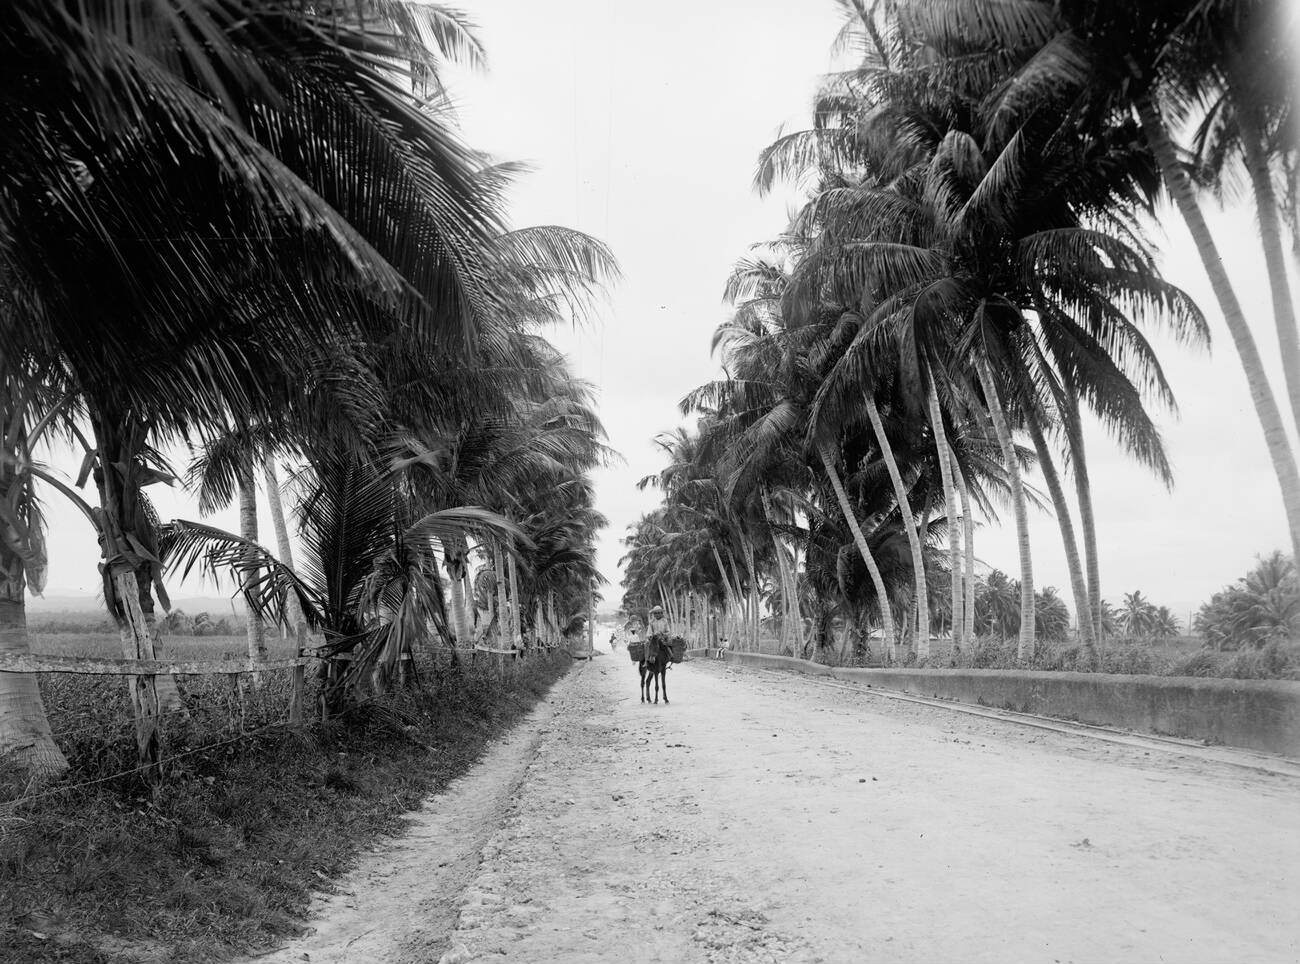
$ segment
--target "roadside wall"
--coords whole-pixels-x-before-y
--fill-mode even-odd
[[[875,669],[833,667],[797,659],[746,653],[730,653],[727,658],[733,662],[854,681],[872,687],[1075,721],[1300,757],[1300,682],[1009,670]]]

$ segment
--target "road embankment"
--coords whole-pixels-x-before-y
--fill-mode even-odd
[[[1300,757],[1300,682],[1035,671],[960,669],[878,669],[835,667],[794,658],[731,652],[727,657],[730,662],[835,678],[886,690],[1135,731]]]

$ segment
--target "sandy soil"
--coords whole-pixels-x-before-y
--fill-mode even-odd
[[[368,858],[325,906],[316,934],[277,955],[276,961],[758,962],[803,961],[1284,962],[1300,958],[1300,781],[1227,765],[1003,723],[697,660],[670,671],[671,705],[640,705],[634,668],[621,653],[585,664],[556,686],[548,704],[419,816],[413,833]]]

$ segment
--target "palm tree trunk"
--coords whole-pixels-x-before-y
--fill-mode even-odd
[[[974,638],[975,589],[973,534],[974,523],[968,482],[954,452],[952,456],[951,468],[960,496],[963,531],[964,564],[963,569],[963,597],[962,631],[963,639],[970,643]]]
[[[1081,638],[1086,651],[1091,656],[1095,654],[1096,638],[1091,611],[1091,603],[1084,577],[1076,537],[1064,491],[1036,414],[1031,410],[1026,412],[1026,426],[1032,439],[1039,458],[1039,464],[1053,501],[1066,557]]]
[[[827,444],[817,449],[823,466],[871,579],[876,592],[882,628],[891,659],[895,658],[895,632],[890,603],[880,571],[871,553],[841,481]]]
[[[472,622],[468,619],[466,603],[464,596],[464,583],[462,577],[466,562],[463,554],[459,553],[450,546],[444,545],[444,567],[447,572],[451,599],[450,616],[455,647],[466,648],[472,646],[473,640]]]
[[[470,635],[466,641],[469,645],[473,645],[475,641],[474,634],[477,624],[477,609],[469,559],[468,541],[462,540],[461,545],[463,552],[464,563],[460,571],[460,580],[462,587],[462,597],[466,624],[470,627]]]
[[[737,624],[733,632],[734,645],[737,649],[741,648],[742,633],[745,629],[746,619],[746,605],[745,586],[739,566],[730,545],[724,543],[726,558],[730,565],[735,589],[735,597],[733,618]]]
[[[511,553],[506,557],[511,606],[510,610],[511,636],[511,646],[518,645],[522,640],[522,616],[521,612],[516,557]]]
[[[785,556],[779,539],[772,525],[773,519],[770,496],[766,488],[760,487],[760,496],[763,512],[774,554],[781,591],[781,607],[779,644],[783,652],[786,645],[791,645],[790,632],[790,589]]]
[[[724,564],[715,542],[711,540],[710,547],[715,563],[718,568],[724,591],[724,613],[729,610],[735,598],[735,593]]]
[[[1020,629],[1017,653],[1019,659],[1031,659],[1035,650],[1035,604],[1026,502],[1013,440],[987,359],[980,357],[975,361],[983,390],[989,405],[989,411],[1009,475],[1018,537],[1021,575],[1021,600]]]
[[[929,413],[937,451],[942,483],[944,491],[949,547],[951,607],[950,625],[955,653],[967,644],[963,631],[963,617],[962,568],[959,541],[959,518],[958,503],[951,465],[952,455],[944,424],[936,386],[932,383],[929,401]]]
[[[241,461],[238,472],[240,534],[244,539],[254,542],[258,541],[258,526],[256,502],[256,485],[251,455]],[[264,623],[245,601],[247,625],[246,626],[249,658],[263,662],[267,657]],[[246,570],[243,576],[243,588],[246,594],[252,592],[258,578],[257,553],[250,549],[246,554]]]
[[[917,623],[916,654],[918,659],[927,659],[929,655],[930,625],[928,602],[928,591],[921,540],[917,528],[916,518],[911,509],[908,494],[873,397],[869,391],[864,394],[866,410],[888,471],[903,521],[913,562],[915,595],[918,616]]]
[[[0,672],[0,759],[10,761],[33,783],[42,784],[58,778],[68,770],[68,763],[54,741],[35,674]],[[0,655],[26,656],[30,653],[25,614],[25,582],[23,561],[0,540]]]
[[[268,457],[263,464],[263,470],[274,533],[276,538],[277,549],[280,563],[291,572],[295,572],[291,541],[289,536],[279,483],[273,459]],[[297,596],[290,593],[286,606],[286,613],[289,629],[295,632],[303,617]]]
[[[760,614],[759,584],[753,545],[747,536],[743,536],[743,546],[749,578],[749,600],[748,613],[750,644],[750,650],[755,652],[759,650],[761,633]]]
[[[1072,377],[1063,371],[1063,423],[1069,448],[1082,529],[1090,608],[1092,614],[1094,635],[1099,644],[1104,638],[1099,573],[1099,559],[1097,546],[1095,520],[1077,394]]]
[[[158,782],[162,776],[160,761],[162,746],[161,732],[158,725],[160,709],[155,676],[128,676],[128,684],[136,726],[137,754],[144,778],[150,782]],[[136,660],[152,660],[156,658],[152,637],[139,602],[140,589],[135,572],[128,566],[118,566],[111,571],[111,577],[122,614],[118,624],[124,658]]]
[[[510,621],[509,614],[509,602],[506,591],[506,579],[502,545],[498,542],[493,549],[493,564],[495,577],[495,584],[494,593],[496,601],[497,648],[502,649],[509,648],[508,634]]]
[[[1294,424],[1300,425],[1300,341],[1287,272],[1278,205],[1264,145],[1264,136],[1255,111],[1246,98],[1239,96],[1239,83],[1230,83],[1229,90],[1234,102],[1239,136],[1243,150],[1245,166],[1254,191],[1261,238],[1268,275],[1284,375]],[[1230,79],[1236,79],[1236,71],[1229,71]]]
[[[148,576],[141,585],[134,566],[139,565],[142,572],[152,572],[152,563],[139,560],[152,536],[145,526],[142,493],[132,468],[147,439],[148,426],[120,411],[95,408],[91,417],[97,452],[93,473],[102,508],[100,536],[105,600],[118,625],[124,658],[139,660],[155,660],[154,637],[141,604],[142,594],[152,607],[151,587]],[[163,777],[160,762],[162,742],[159,726],[160,704],[155,675],[139,675],[126,678],[136,726],[137,756],[144,780],[155,783]]]
[[[1138,101],[1137,107],[1147,139],[1160,166],[1165,184],[1178,207],[1191,233],[1244,369],[1253,402],[1281,490],[1292,546],[1293,557],[1300,566],[1300,477],[1281,414],[1266,375],[1257,346],[1218,252],[1217,246],[1200,210],[1189,178],[1151,100],[1145,96]]]

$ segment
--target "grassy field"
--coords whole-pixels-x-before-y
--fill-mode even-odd
[[[261,690],[242,693],[232,677],[181,678],[190,713],[164,719],[164,751],[169,776],[159,788],[146,787],[136,776],[111,776],[134,765],[133,729],[125,689],[119,678],[45,674],[41,686],[53,727],[73,769],[51,794],[7,807],[29,789],[0,771],[0,962],[212,961],[263,949],[297,930],[312,888],[345,869],[359,849],[400,827],[404,813],[468,768],[494,736],[524,715],[571,663],[558,655],[494,669],[417,660],[418,686],[360,706],[326,725],[292,728],[282,725],[288,696],[287,674],[270,674]],[[34,639],[34,649],[44,652],[114,654],[118,642],[110,634],[62,635]],[[171,639],[168,652],[193,658],[245,651],[243,637]]]
[[[31,650],[35,653],[65,655],[118,656],[122,654],[118,635],[114,632],[46,633],[38,631],[29,633]],[[167,636],[162,643],[166,656],[188,659],[240,658],[247,655],[247,637],[242,635],[200,637],[188,636]],[[284,639],[277,634],[267,635],[266,644],[271,657],[293,655],[293,639]]]

